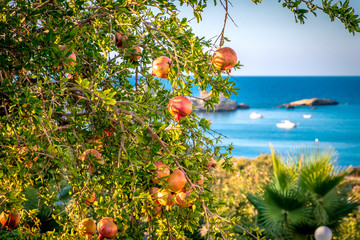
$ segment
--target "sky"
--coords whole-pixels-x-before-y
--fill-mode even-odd
[[[250,0],[231,0],[232,5],[229,12],[237,26],[228,20],[225,32],[225,36],[231,40],[223,45],[233,48],[237,54],[238,60],[244,66],[239,70],[233,71],[231,75],[236,76],[360,76],[360,33],[350,34],[339,20],[332,22],[328,16],[319,10],[316,17],[309,13],[305,24],[296,23],[292,12],[284,7],[276,0],[265,0],[260,4],[256,5]],[[209,6],[203,11],[203,21],[198,24],[195,20],[191,21],[192,28],[197,35],[204,36],[208,39],[220,34],[223,24],[225,12],[219,4],[214,8],[213,1],[209,1]],[[355,13],[360,14],[360,0],[350,0],[350,5],[355,9]],[[190,18],[194,17],[190,8],[181,8],[181,15]]]

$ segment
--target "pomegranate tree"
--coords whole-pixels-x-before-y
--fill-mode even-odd
[[[170,99],[170,100],[168,104],[168,111],[169,111],[171,115],[175,116],[175,120],[176,122],[180,120],[180,119],[189,115],[192,111],[192,105],[191,101],[187,98],[183,96],[177,96]]]
[[[156,76],[160,78],[168,78],[168,73],[171,65],[171,61],[168,57],[164,56],[160,56],[153,61],[152,66],[152,75]]]
[[[227,47],[223,47],[215,51],[214,55],[213,53],[212,63],[216,69],[221,70],[225,70],[226,72],[230,72],[232,67],[233,68],[236,65],[237,61],[237,57],[235,51],[231,48]]]
[[[106,218],[101,219],[97,225],[97,229],[99,233],[99,240],[102,240],[106,238],[111,239],[115,238],[117,236],[118,230],[117,226],[113,220],[113,219],[109,217],[104,217]]]

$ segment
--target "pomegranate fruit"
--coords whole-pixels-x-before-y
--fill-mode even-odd
[[[93,160],[98,163],[104,164],[104,161],[99,151],[98,151],[94,149],[87,149],[87,150],[83,152],[83,153],[80,157],[80,161],[81,159],[84,163],[88,164],[89,168],[89,172],[93,172]]]
[[[168,73],[171,65],[171,61],[168,57],[164,56],[160,56],[153,61],[152,66],[152,71],[154,72],[151,74],[160,78],[168,78]]]
[[[232,67],[233,68],[236,65],[237,61],[237,57],[235,52],[232,48],[226,47],[222,47],[214,52],[212,59],[212,63],[216,69],[220,70],[224,70],[228,72],[230,72]]]
[[[170,206],[174,205],[173,196],[173,194],[169,191],[166,189],[162,189],[157,192],[157,198],[158,196],[157,202],[161,205],[166,206]]]
[[[190,195],[190,191],[185,191],[187,192],[180,192],[176,194],[175,200],[176,204],[182,207],[189,207],[191,203],[191,201],[187,199]]]
[[[136,46],[134,48],[134,52],[133,50],[130,54],[129,60],[132,62],[136,62],[140,60],[142,51],[140,47]]]
[[[102,157],[102,156],[99,151],[98,151],[94,149],[88,149],[84,152],[83,153],[80,158],[82,161],[86,161],[90,160],[89,162],[93,162],[91,160],[95,160],[98,163],[104,163]]]
[[[162,211],[162,207],[160,206],[155,206],[154,209],[156,213],[156,215],[157,217],[161,215]]]
[[[69,65],[67,65],[63,65],[66,67],[70,67],[68,66],[70,65],[74,65],[76,62],[76,55],[74,51],[68,56],[68,60]],[[65,46],[59,46],[60,49],[64,51],[68,51],[68,48]],[[58,66],[56,68],[58,71],[60,68],[63,64],[61,61]]]
[[[106,129],[104,129],[103,133],[104,137],[110,137],[112,133],[108,130]]]
[[[24,162],[27,168],[31,168],[33,166],[33,162],[28,160],[29,161],[26,161]]]
[[[66,77],[70,82],[75,81],[79,79],[79,75],[76,73],[74,74],[66,74]]]
[[[208,168],[209,171],[211,168],[215,168],[216,166],[216,165],[215,161],[212,157],[210,162],[209,160],[209,162],[205,164],[205,167]]]
[[[152,187],[149,191],[150,196],[151,194],[152,200],[153,198],[156,202],[156,204],[160,204],[159,203],[158,199],[157,201],[159,188],[155,187]]]
[[[180,119],[189,115],[192,111],[192,105],[191,101],[187,98],[183,96],[177,96],[170,99],[170,100],[168,104],[168,111],[169,111],[171,115],[175,116],[175,120],[176,122],[180,120]]]
[[[156,176],[153,178],[152,179],[153,182],[161,185],[162,184],[162,180],[161,182],[160,178],[164,178],[165,181],[166,181],[169,179],[164,177],[166,177],[170,175],[170,170],[167,165],[161,162],[157,162],[153,164],[155,164],[157,168],[156,172]]]
[[[200,174],[200,180],[196,182],[194,183],[198,185],[203,185],[205,180],[204,176]]]
[[[124,33],[119,32],[117,33],[116,34],[114,40],[115,45],[120,48],[123,49],[125,47],[124,44],[128,38],[128,34],[126,35],[122,34]]]
[[[161,215],[162,213],[162,206],[158,205],[157,205],[155,206],[154,206],[153,210],[155,211],[155,215],[151,215],[148,211],[145,211],[147,221],[150,221],[154,218],[152,217],[157,217]]]
[[[83,219],[79,224],[79,232],[83,235],[85,235],[87,240],[90,240],[92,235],[96,233],[96,225],[94,220],[87,218],[85,219]]]
[[[112,218],[108,217],[104,217],[106,218],[101,219],[97,225],[97,229],[99,233],[99,240],[102,240],[106,238],[111,239],[115,238],[117,236],[117,232],[118,230],[117,226],[114,222]]]
[[[185,175],[181,170],[177,169],[171,174],[170,175],[168,181],[168,189],[173,192],[180,192],[184,187],[187,181]]]
[[[2,226],[3,227],[4,227],[8,230],[10,230],[14,228],[19,225],[20,221],[20,214],[15,212],[5,213],[7,212],[2,212],[0,215],[0,222]]]
[[[83,203],[87,206],[89,206],[94,203],[97,199],[95,195],[95,192],[92,192],[90,196],[87,198],[85,198],[85,203]]]

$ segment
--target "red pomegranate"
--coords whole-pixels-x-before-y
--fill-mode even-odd
[[[136,46],[134,48],[135,50],[130,53],[129,61],[130,60],[132,62],[136,62],[140,60],[142,51],[140,47]]]
[[[170,99],[170,100],[168,104],[168,111],[169,111],[171,115],[175,116],[175,121],[179,121],[182,117],[185,117],[189,115],[192,111],[192,105],[191,101],[187,98],[183,96],[177,96]]]
[[[171,61],[168,57],[164,56],[160,56],[153,61],[152,66],[152,71],[154,72],[151,74],[160,78],[168,78],[168,73],[171,65]]]
[[[20,214],[15,212],[5,213],[7,212],[2,212],[0,215],[0,222],[2,226],[3,227],[4,227],[8,230],[10,230],[14,228],[19,225],[20,221]]]
[[[189,207],[191,203],[191,201],[187,199],[190,195],[190,191],[185,191],[187,192],[180,192],[176,194],[176,196],[175,200],[176,204],[182,207]]]
[[[205,180],[204,176],[200,174],[200,180],[196,182],[194,183],[198,185],[203,185]]]
[[[174,204],[173,200],[172,202],[173,195],[166,189],[160,189],[156,187],[152,187],[149,191],[150,195],[157,205],[170,206]],[[159,210],[158,208],[154,210],[158,213],[156,214],[160,214],[158,210]]]
[[[153,209],[155,212],[155,217],[157,217],[161,215],[162,213],[162,206],[158,205],[155,205],[153,208]],[[150,221],[154,218],[147,212],[146,213],[146,218],[149,222]]]
[[[68,61],[69,65],[65,65],[63,66],[68,67],[70,65],[74,65],[76,62],[76,55],[74,51],[69,55],[68,59],[69,57]],[[68,51],[68,48],[65,46],[59,46],[60,49],[64,51]],[[61,68],[59,67],[63,65],[63,64],[61,61],[58,66],[55,68],[58,70]]]
[[[155,164],[157,168],[156,172],[156,176],[151,180],[155,183],[160,184],[162,183],[160,179],[160,178],[164,178],[165,181],[166,181],[169,179],[164,177],[166,177],[170,175],[170,170],[167,165],[161,162],[157,162],[153,164]]]
[[[152,199],[156,200],[156,203],[159,204],[158,200],[157,202],[159,188],[155,187],[153,187],[149,190],[150,196],[151,194]]]
[[[185,175],[181,170],[177,169],[171,174],[170,175],[168,181],[168,189],[173,192],[180,192],[184,187],[187,181]]]
[[[160,206],[155,206],[154,209],[156,213],[156,215],[157,217],[161,215],[162,211],[162,207]]]
[[[90,160],[91,163],[91,160],[94,160],[99,163],[103,163],[104,162],[102,158],[102,156],[100,152],[94,149],[88,149],[84,152],[83,153],[80,158],[82,161],[86,161]]]
[[[86,198],[85,199],[85,203],[83,203],[87,206],[89,206],[94,203],[97,199],[95,193],[96,192],[92,192],[90,196]]]
[[[157,192],[157,198],[158,196],[157,203],[159,203],[160,205],[167,206],[171,206],[175,204],[173,200],[173,196],[174,197],[172,193],[166,189],[162,189]]]
[[[117,236],[117,232],[118,230],[117,226],[114,222],[112,218],[108,217],[104,217],[106,218],[101,219],[97,225],[97,229],[99,233],[99,240],[102,240],[106,238],[111,239],[115,238]]]
[[[124,33],[119,32],[117,33],[116,34],[114,40],[115,45],[120,48],[122,49],[126,46],[124,46],[124,42],[128,39],[128,34],[126,35],[122,34]]]
[[[112,133],[110,133],[112,132],[106,129],[104,129],[103,132],[103,136],[106,137],[110,137]]]
[[[219,49],[215,51],[215,52],[213,55],[212,62],[215,68],[219,70],[224,70],[228,72],[230,72],[232,67],[233,68],[236,65],[237,61],[237,57],[235,51],[232,49],[228,47],[223,47]]]

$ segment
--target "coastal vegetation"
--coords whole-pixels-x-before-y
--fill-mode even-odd
[[[253,229],[259,228],[266,239],[314,239],[315,229],[320,226],[329,226],[332,231],[333,239],[358,239],[360,235],[360,225],[358,221],[360,214],[360,180],[352,168],[346,169],[336,167],[335,156],[334,152],[326,149],[319,152],[301,148],[285,157],[274,154],[261,155],[254,159],[240,158],[233,158],[234,170],[231,174],[217,166],[215,173],[218,180],[214,184],[212,189],[216,195],[220,213],[243,226]],[[232,230],[237,239],[242,239],[243,230],[235,226]]]
[[[263,189],[262,185],[272,180],[270,172],[246,167],[247,174],[253,178],[242,180],[248,189],[232,191],[217,191],[217,181],[225,181],[234,166],[231,157],[232,146],[220,146],[222,135],[211,130],[210,122],[192,112],[191,104],[186,98],[192,94],[191,89],[195,85],[201,90],[212,89],[204,105],[209,112],[223,95],[227,98],[238,92],[229,76],[222,75],[242,66],[235,53],[228,48],[223,51],[227,41],[225,30],[230,1],[218,0],[219,11],[225,14],[224,27],[215,41],[200,38],[193,33],[190,20],[178,16],[180,5],[191,10],[196,21],[201,21],[201,13],[207,8],[207,1],[182,0],[176,1],[152,0],[113,0],[90,1],[79,0],[15,1],[5,0],[0,3],[0,185],[1,239],[144,239],[178,239],[195,238],[199,234],[208,239],[264,239],[269,230],[256,220],[256,209],[248,203],[249,194]],[[359,32],[359,19],[347,1],[338,5],[326,0],[319,7],[311,1],[279,1],[294,13],[296,19],[303,23],[307,13],[321,11],[342,22],[351,33]],[[172,90],[165,89],[159,78],[164,78],[172,85]],[[271,168],[271,163],[258,161],[261,168]],[[129,80],[134,74],[135,84]],[[222,169],[214,172],[214,166]],[[230,209],[236,210],[234,215]]]

